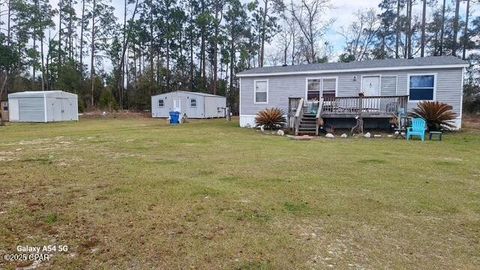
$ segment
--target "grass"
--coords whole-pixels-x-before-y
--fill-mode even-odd
[[[163,268],[234,269],[390,268],[475,269],[480,263],[480,131],[472,130],[446,135],[443,142],[425,142],[388,139],[322,139],[306,142],[289,140],[283,137],[262,135],[256,131],[238,128],[235,122],[228,123],[223,120],[197,121],[176,127],[167,126],[164,120],[138,119],[95,120],[89,119],[74,123],[40,124],[12,124],[0,129],[0,253],[14,253],[17,245],[41,246],[50,244],[68,245],[68,252],[54,254],[54,258],[39,265],[51,269],[127,269]],[[0,268],[13,269],[22,263],[9,263],[0,259]]]

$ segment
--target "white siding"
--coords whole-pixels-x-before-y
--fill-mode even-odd
[[[152,117],[165,118],[169,117],[169,113],[175,110],[174,105],[174,100],[180,100],[181,105],[180,112],[183,116],[184,113],[189,118],[196,119],[207,118],[224,117],[223,112],[218,114],[217,109],[220,103],[225,108],[226,101],[226,97],[204,95],[193,92],[187,92],[180,91],[176,92],[173,92],[152,96],[151,101]],[[192,108],[191,103],[192,98],[196,100],[196,106]],[[159,103],[160,99],[164,100],[164,106],[160,108]]]
[[[10,121],[13,122],[46,122],[69,121],[73,121],[78,120],[78,106],[77,95],[61,91],[47,91],[43,92],[39,91],[28,92],[14,93],[9,95],[9,107],[11,108]]]

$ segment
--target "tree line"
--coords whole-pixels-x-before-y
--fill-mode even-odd
[[[467,100],[478,97],[478,77],[476,69],[479,57],[476,51],[480,44],[480,17],[472,17],[472,10],[478,6],[478,0],[381,0],[377,9],[357,11],[353,24],[333,29],[334,19],[328,19],[327,13],[336,6],[333,0],[189,0],[123,0],[122,16],[116,18],[115,7],[109,0],[60,0],[57,6],[52,6],[48,0],[0,0],[0,98],[17,91],[62,89],[79,95],[80,109],[131,109],[144,110],[150,108],[150,95],[177,90],[197,91],[225,95],[234,113],[238,107],[238,83],[234,74],[246,69],[268,65],[293,65],[334,61],[360,61],[372,59],[423,57],[433,55],[454,55],[472,62],[466,82],[469,88]],[[326,35],[332,29],[345,39],[344,52],[337,56]]]

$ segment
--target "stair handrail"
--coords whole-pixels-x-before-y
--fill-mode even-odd
[[[301,119],[302,115],[303,117],[304,105],[304,98],[301,98],[298,105],[295,115],[294,122],[294,128],[295,136],[297,136],[299,132],[299,127]]]
[[[323,109],[323,105],[324,99],[322,96],[319,101],[319,104],[316,115],[316,131],[315,133],[317,137],[319,134],[320,124],[321,114]]]

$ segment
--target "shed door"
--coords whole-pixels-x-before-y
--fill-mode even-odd
[[[63,103],[61,98],[54,98],[51,103],[52,121],[61,121],[63,120],[63,116],[62,109],[63,111],[62,104]]]
[[[42,98],[22,98],[18,100],[19,112],[19,120],[21,121],[34,122],[44,122],[44,99]]]

